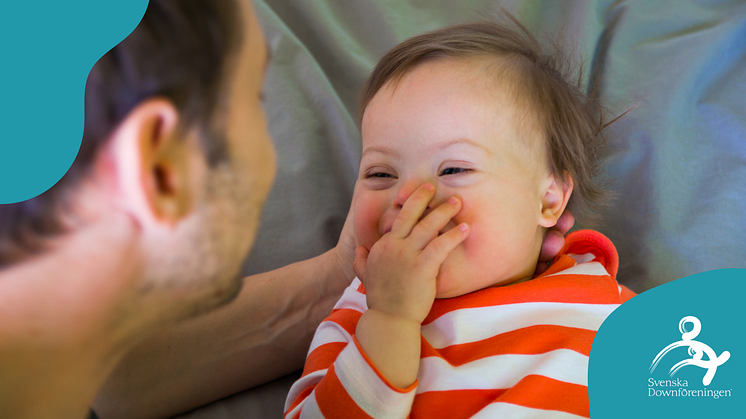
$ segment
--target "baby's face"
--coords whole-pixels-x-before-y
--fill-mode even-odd
[[[462,200],[462,209],[440,233],[467,222],[471,229],[469,236],[445,259],[437,279],[437,298],[448,298],[496,285],[504,285],[531,277],[534,272],[543,236],[542,220],[542,198],[551,182],[540,138],[528,138],[529,130],[519,129],[518,121],[525,117],[522,110],[515,106],[507,90],[489,79],[481,65],[473,62],[439,60],[420,65],[409,71],[394,89],[389,84],[379,91],[367,107],[362,122],[363,153],[355,192],[354,227],[357,244],[370,249],[391,227],[403,204],[415,189],[428,182],[436,187],[436,194],[426,213],[454,196]]]

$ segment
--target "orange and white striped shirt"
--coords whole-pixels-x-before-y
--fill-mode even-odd
[[[587,381],[588,359],[596,331],[611,312],[635,294],[615,282],[619,259],[615,249],[606,237],[595,231],[583,230],[567,235],[565,246],[547,272],[529,281],[502,287],[489,288],[454,298],[436,300],[421,329],[422,346],[418,380],[408,389],[396,388],[387,381],[370,361],[354,337],[357,321],[367,308],[363,285],[356,278],[339,301],[330,315],[319,327],[311,345],[302,377],[292,386],[285,405],[285,419],[308,418],[498,418],[568,418],[589,417]]]

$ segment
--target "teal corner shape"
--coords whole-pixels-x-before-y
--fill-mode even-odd
[[[141,20],[148,5],[148,0],[38,0],[34,1],[8,0],[0,4],[0,115],[0,204],[15,203],[35,197],[50,188],[67,172],[77,155],[82,140],[84,120],[84,94],[87,77],[97,60],[131,33]]]
[[[710,418],[743,417],[743,402],[746,397],[746,383],[743,378],[746,371],[746,340],[741,323],[746,294],[746,269],[720,269],[690,276],[662,285],[640,294],[624,304],[612,313],[601,326],[594,340],[589,360],[588,382],[591,419],[598,419],[674,417],[679,418]],[[702,352],[701,359],[710,367],[708,351],[719,357],[728,351],[727,361],[716,367],[712,380],[706,385],[704,377],[708,369],[694,365],[684,365],[671,376],[670,371],[679,363],[690,364],[689,360],[697,358],[697,351],[689,351],[691,341],[700,342],[694,346],[708,349]],[[689,316],[695,317],[700,327],[698,333],[691,333],[695,327]],[[653,372],[650,366],[659,354],[663,354]],[[663,350],[676,342],[685,343],[667,351]]]

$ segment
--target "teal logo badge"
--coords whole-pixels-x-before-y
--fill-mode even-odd
[[[703,385],[708,386],[712,382],[718,367],[726,362],[730,357],[730,352],[724,351],[719,357],[710,346],[694,340],[699,334],[701,330],[701,324],[698,318],[693,316],[686,316],[681,319],[679,323],[679,330],[682,335],[682,340],[669,345],[659,352],[651,364],[650,369],[650,373],[654,372],[661,359],[672,350],[679,347],[688,347],[688,353],[692,358],[683,360],[675,364],[670,370],[669,374],[672,378],[678,370],[685,366],[691,365],[706,369],[707,371],[702,380]],[[693,326],[692,330],[686,332],[685,325],[690,322]],[[703,355],[707,355],[707,359],[702,359]]]
[[[588,380],[590,415],[592,419],[617,419],[666,417],[687,418],[727,418],[743,416],[743,401],[746,397],[746,382],[743,378],[746,371],[746,335],[741,332],[738,325],[743,315],[743,300],[746,295],[746,269],[722,269],[702,273],[672,281],[641,293],[620,306],[607,317],[595,336],[589,359]]]

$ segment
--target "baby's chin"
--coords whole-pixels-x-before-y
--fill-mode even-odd
[[[493,277],[487,278],[477,278],[474,272],[462,266],[449,265],[447,259],[436,278],[436,299],[443,299],[454,298],[485,289],[510,285],[530,280],[532,276],[523,274],[517,275],[510,275],[503,272],[492,272]]]
[[[479,290],[483,288],[464,280],[463,279],[470,275],[464,271],[460,276],[453,274],[453,270],[449,270],[445,272],[441,270],[436,278],[436,299],[445,299],[459,297]]]
[[[531,279],[530,277],[520,279],[508,279],[501,281],[482,287],[468,287],[470,286],[452,287],[447,288],[440,286],[441,282],[439,278],[436,287],[436,299],[446,299],[458,297],[489,288],[501,287],[524,282]]]

